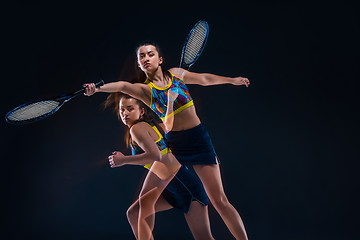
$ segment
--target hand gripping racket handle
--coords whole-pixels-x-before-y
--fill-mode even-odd
[[[84,93],[85,91],[85,87],[80,90],[72,94],[70,99],[69,100],[79,95]],[[97,88],[103,85],[104,85],[104,81],[102,80],[100,81],[96,83],[95,82],[95,87]]]

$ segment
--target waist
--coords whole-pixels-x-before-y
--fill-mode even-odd
[[[193,105],[176,114],[174,117],[173,127],[171,131],[181,131],[193,128],[201,124],[201,122],[196,113],[195,106]]]

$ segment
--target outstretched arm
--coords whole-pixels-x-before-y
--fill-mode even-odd
[[[146,84],[136,83],[131,83],[124,81],[120,81],[116,82],[113,82],[105,84],[103,86],[96,88],[94,83],[90,83],[84,84],[85,90],[85,95],[90,96],[96,93],[97,92],[105,92],[109,93],[114,92],[121,92],[129,95],[142,101],[146,104],[150,104],[150,89]]]
[[[232,77],[225,77],[207,73],[198,73],[190,72],[184,69],[178,68],[173,68],[169,70],[172,74],[173,74],[182,78],[186,85],[187,84],[196,84],[204,86],[218,85],[223,84],[244,85],[247,87],[250,85],[250,81],[246,78],[240,77],[230,78]]]

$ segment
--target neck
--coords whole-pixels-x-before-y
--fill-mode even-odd
[[[160,66],[155,70],[157,71],[151,72],[146,73],[146,75],[149,80],[153,82],[156,81],[162,81],[164,80],[164,76],[161,68]]]

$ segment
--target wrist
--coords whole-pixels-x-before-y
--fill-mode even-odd
[[[246,85],[245,80],[248,80],[245,78],[241,77],[237,77],[235,83],[236,81],[236,85]]]
[[[237,78],[233,78],[232,80],[232,84],[235,85],[240,85],[241,84],[241,80],[238,76]]]

